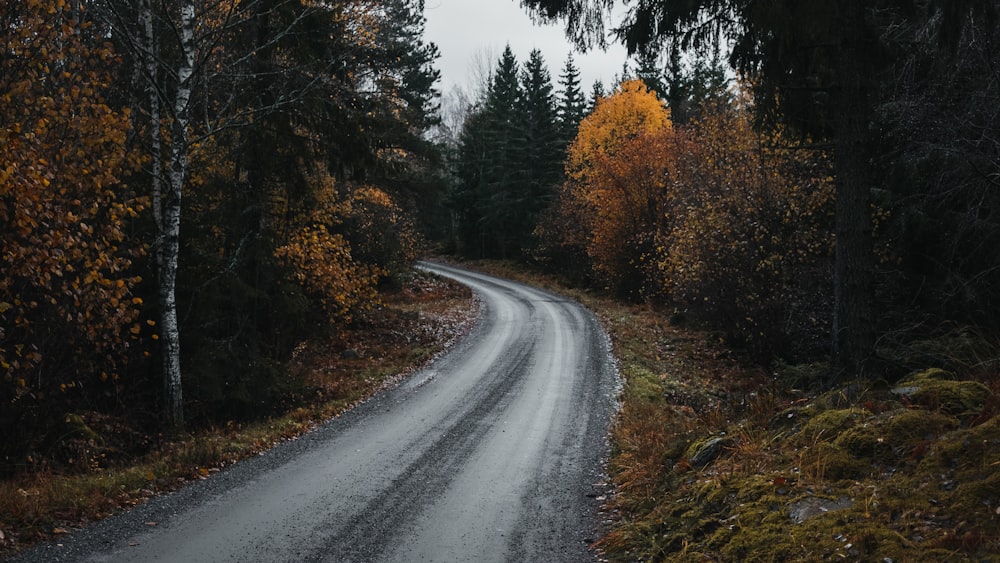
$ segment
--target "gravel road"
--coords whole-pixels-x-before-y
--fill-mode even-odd
[[[486,306],[474,330],[447,353],[394,388],[299,439],[284,444],[179,491],[65,537],[60,544],[43,545],[21,555],[21,561],[252,562],[387,562],[596,561],[587,545],[598,538],[598,497],[604,493],[601,463],[607,456],[606,434],[614,410],[617,380],[604,333],[591,315],[574,301],[519,284],[442,265],[422,264],[423,268],[472,286]]]

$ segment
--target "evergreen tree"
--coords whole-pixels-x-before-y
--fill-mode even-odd
[[[603,83],[599,80],[596,79],[592,87],[588,105],[587,114],[593,112],[600,99],[606,97],[606,91]]]
[[[682,63],[680,50],[673,49],[668,52],[668,62],[662,75],[663,97],[671,108],[672,120],[676,124],[685,124],[698,115],[703,107],[707,104],[725,103],[731,100],[731,95],[728,90],[728,80],[722,59],[720,47],[716,45],[710,53],[700,53],[688,64]]]
[[[396,145],[392,148],[402,148],[423,152],[429,149],[421,137],[422,133],[440,123],[437,83],[441,72],[432,66],[440,54],[436,44],[423,41],[426,19],[423,14],[423,0],[389,0],[384,3],[385,13],[380,24],[378,45],[382,46],[383,51],[378,58],[386,63],[378,80],[387,111],[395,112],[395,118],[386,121],[393,127],[386,133],[392,133],[392,137],[383,136],[383,142]]]
[[[519,76],[519,65],[508,44],[500,58],[487,94],[485,109],[487,116],[487,142],[489,146],[489,156],[485,180],[488,196],[484,203],[488,212],[485,216],[485,226],[492,240],[491,255],[503,258],[512,257],[518,250],[516,219],[521,203],[518,191],[518,184],[523,181],[523,170],[522,165],[525,148],[522,143],[521,92]]]
[[[567,59],[559,80],[561,88],[558,97],[558,105],[557,115],[560,132],[560,140],[564,150],[576,135],[579,124],[587,113],[587,102],[580,86],[580,75],[571,52]]]
[[[670,107],[672,121],[677,124],[685,124],[691,116],[687,102],[687,93],[689,89],[688,78],[681,60],[681,50],[672,48],[667,55],[667,63],[664,71],[665,99]]]
[[[459,250],[467,255],[483,257],[524,258],[533,245],[538,214],[551,199],[561,179],[564,144],[550,75],[539,50],[534,50],[521,71],[509,46],[497,62],[483,99],[464,124],[459,141],[458,157],[455,169],[458,182],[452,200],[458,221]],[[571,108],[578,115],[581,97],[576,87]]]
[[[524,142],[522,146],[525,150],[523,156],[524,173],[518,190],[519,200],[516,229],[522,251],[533,245],[532,236],[539,212],[551,199],[562,176],[563,146],[561,142],[561,133],[550,74],[545,65],[540,51],[536,49],[531,52],[522,74],[522,108],[521,115]]]
[[[654,49],[645,49],[638,54],[635,72],[635,76],[643,81],[647,87],[654,91],[661,100],[667,99],[668,89],[665,79],[665,74],[664,70],[661,66],[659,52]]]
[[[478,257],[488,256],[488,242],[489,234],[486,227],[488,208],[483,203],[487,196],[486,182],[488,161],[490,147],[487,141],[487,114],[480,104],[467,116],[459,135],[454,167],[455,171],[456,183],[451,195],[450,204],[455,216],[455,228],[456,246],[459,252],[467,256]]]
[[[461,135],[457,168],[458,183],[452,198],[458,220],[459,249],[465,254],[477,257],[510,257],[516,252],[518,245],[515,226],[519,203],[518,184],[523,181],[523,159],[525,152],[521,113],[521,92],[518,63],[508,44],[498,61],[496,69],[492,73],[483,99],[464,124]]]

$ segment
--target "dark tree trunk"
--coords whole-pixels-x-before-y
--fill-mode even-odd
[[[834,278],[835,309],[834,314],[833,354],[837,378],[849,378],[863,374],[874,350],[875,335],[873,302],[874,284],[873,224],[871,204],[871,156],[869,152],[869,126],[872,114],[874,71],[874,45],[866,30],[864,2],[845,1],[841,24],[844,38],[837,65],[839,84],[836,94],[835,142],[836,194],[836,244]]]

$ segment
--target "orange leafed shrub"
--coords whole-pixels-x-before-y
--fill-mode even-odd
[[[0,306],[0,357],[2,397],[16,398],[113,380],[131,342],[139,331],[138,310],[142,302],[131,294],[138,279],[130,270],[132,259],[142,251],[127,240],[126,223],[140,212],[143,205],[121,184],[119,177],[136,166],[124,148],[128,125],[127,112],[108,106],[103,97],[110,85],[109,67],[116,63],[115,54],[62,2],[21,1],[0,4],[0,98]]]
[[[361,263],[352,256],[351,244],[345,236],[331,231],[353,215],[353,201],[338,194],[334,180],[327,175],[317,174],[315,178],[317,205],[288,232],[285,244],[277,248],[274,254],[279,263],[290,269],[292,277],[309,296],[319,302],[331,320],[349,321],[353,313],[378,303],[376,287],[383,270],[377,266]],[[368,194],[372,198],[376,198],[376,194]]]
[[[690,128],[691,139],[680,159],[679,180],[673,187],[673,203],[660,232],[657,247],[662,286],[673,301],[693,307],[734,338],[766,354],[780,351],[791,332],[809,332],[811,327],[791,326],[810,316],[805,311],[816,306],[816,295],[827,293],[815,285],[825,283],[827,260],[832,249],[833,180],[828,160],[816,151],[781,148],[799,143],[779,131],[760,133],[754,130],[747,112],[732,108],[720,108],[707,113]]]

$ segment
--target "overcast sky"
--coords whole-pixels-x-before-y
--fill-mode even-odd
[[[567,56],[573,48],[566,38],[562,24],[543,26],[535,25],[517,0],[426,0],[425,15],[427,19],[425,39],[438,45],[441,55],[437,65],[442,75],[440,90],[444,93],[449,92],[454,84],[470,90],[474,90],[477,61],[489,56],[493,65],[508,42],[519,63],[523,65],[532,49],[539,48],[552,77],[554,89],[559,90],[558,81]],[[626,56],[624,48],[616,44],[610,46],[605,53],[596,48],[587,53],[574,53],[575,62],[581,73],[581,89],[588,95],[595,80],[600,79],[610,91],[613,77],[620,75]]]

